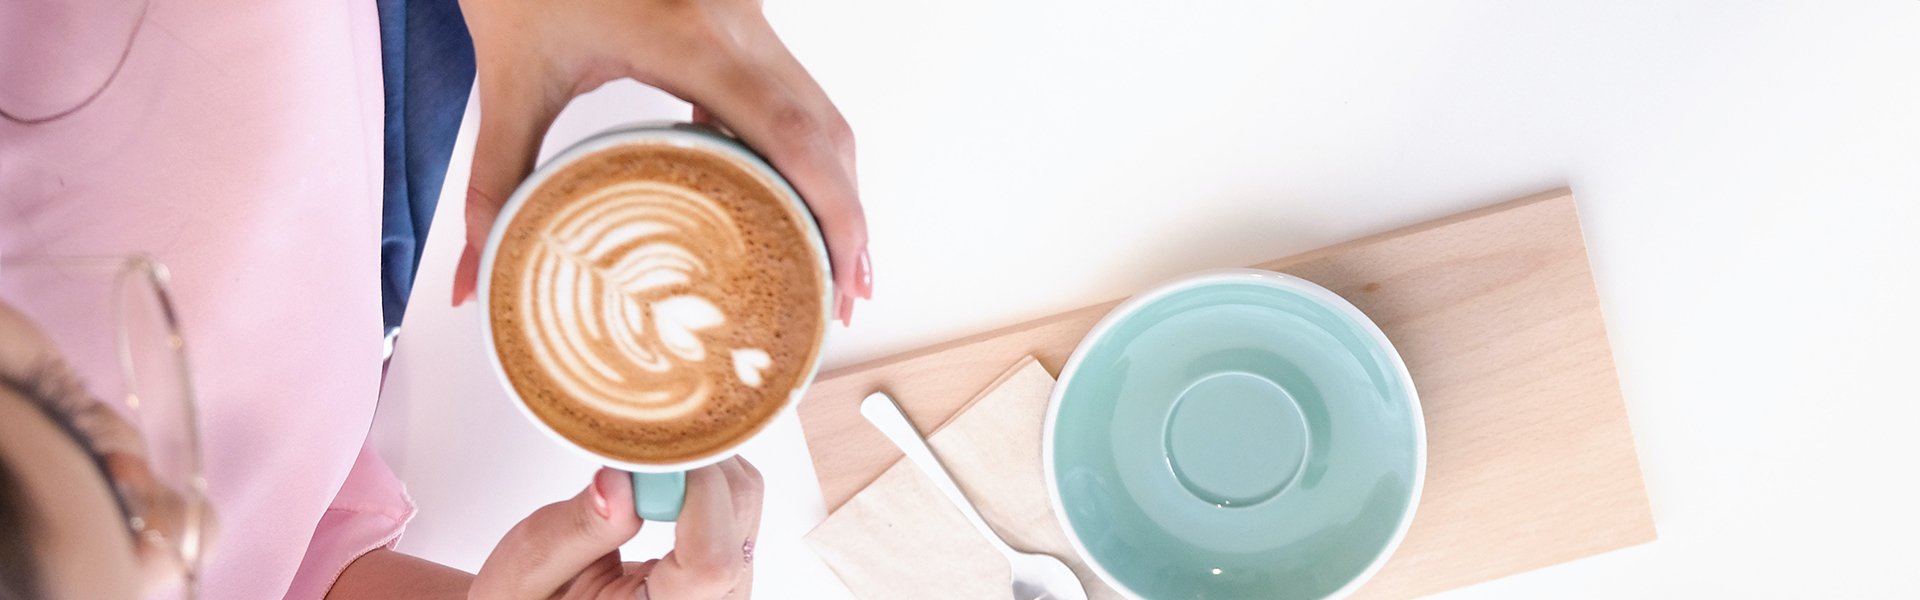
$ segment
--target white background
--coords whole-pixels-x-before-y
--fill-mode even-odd
[[[856,128],[877,295],[828,340],[826,367],[843,366],[1121,296],[1185,271],[1258,262],[1564,185],[1575,191],[1660,541],[1441,594],[1446,598],[1920,596],[1920,520],[1915,513],[1920,396],[1910,380],[1920,356],[1920,2],[1222,2],[769,0],[767,15]],[[505,530],[536,507],[578,493],[592,468],[523,423],[485,364],[475,309],[446,307],[462,233],[456,193],[439,211],[376,426],[376,439],[421,508],[400,548],[465,569],[475,569]],[[761,598],[848,598],[846,590],[798,539],[825,515],[798,423],[790,416],[745,451],[769,478],[756,587]],[[686,105],[627,82],[578,100],[548,137],[548,152],[604,126],[645,117],[685,117]],[[670,528],[648,525],[628,557],[656,556],[668,546]],[[448,189],[463,190],[473,116],[471,109]]]

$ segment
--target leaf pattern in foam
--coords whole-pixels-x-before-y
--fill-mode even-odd
[[[637,181],[608,186],[558,208],[541,243],[534,245],[523,282],[522,305],[529,310],[524,324],[538,360],[574,398],[620,416],[651,420],[670,419],[697,408],[716,382],[699,381],[676,390],[669,384],[676,360],[692,363],[706,360],[709,351],[698,332],[723,325],[728,319],[710,300],[690,292],[687,286],[710,274],[711,266],[689,247],[688,240],[725,240],[719,249],[738,254],[743,243],[730,218],[715,203],[685,188],[659,182]],[[756,349],[722,349],[743,382],[758,386],[766,352]]]

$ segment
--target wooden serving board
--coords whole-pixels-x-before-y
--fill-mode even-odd
[[[1300,276],[1342,295],[1374,320],[1402,354],[1416,384],[1428,431],[1429,464],[1424,491],[1408,534],[1390,561],[1352,599],[1399,599],[1426,595],[1654,540],[1655,532],[1571,192],[1564,188],[1257,265]],[[902,456],[858,414],[858,403],[873,391],[889,391],[923,432],[935,432],[1014,363],[1030,353],[1055,375],[1080,340],[1118,300],[823,374],[797,408],[828,508],[834,511]]]

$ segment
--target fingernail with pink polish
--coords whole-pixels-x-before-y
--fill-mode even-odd
[[[869,253],[864,247],[857,261],[855,274],[860,297],[864,299],[871,299],[873,288],[873,271]]]
[[[602,473],[596,473],[593,481],[590,487],[592,500],[597,514],[603,519],[611,519],[611,513],[605,488],[606,478]]]

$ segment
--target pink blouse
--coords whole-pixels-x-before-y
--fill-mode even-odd
[[[211,599],[319,599],[344,567],[363,552],[395,543],[413,508],[399,482],[366,443],[379,391],[382,351],[379,257],[382,174],[382,85],[377,18],[374,2],[155,0],[122,71],[93,104],[63,120],[41,125],[0,124],[0,256],[153,254],[169,267],[198,385],[207,480],[223,530],[204,567],[204,597]],[[64,292],[56,286],[16,289],[0,269],[0,294],[30,315],[56,314]],[[57,342],[89,325],[43,319],[40,324]],[[112,372],[112,365],[78,364],[84,378]]]

